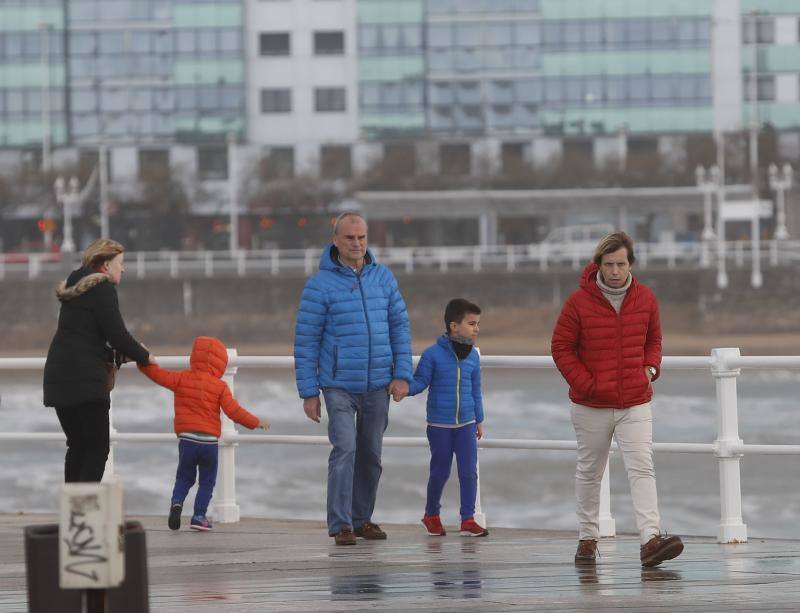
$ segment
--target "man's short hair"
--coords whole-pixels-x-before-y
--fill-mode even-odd
[[[635,261],[633,241],[625,232],[620,231],[609,234],[600,240],[595,250],[593,258],[594,263],[600,266],[603,256],[617,251],[624,246],[627,249],[628,263],[632,265]]]
[[[356,211],[344,211],[338,215],[334,223],[333,235],[338,234],[339,224],[345,219],[351,217],[356,217],[366,222],[366,220],[362,214]]]
[[[450,333],[449,323],[453,322],[457,323],[461,323],[467,314],[481,314],[481,310],[479,306],[463,298],[456,298],[449,301],[445,308],[444,319],[447,332]]]

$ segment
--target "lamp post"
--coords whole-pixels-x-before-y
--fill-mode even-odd
[[[786,225],[785,192],[791,188],[793,184],[793,168],[786,162],[779,171],[778,167],[774,163],[769,166],[769,183],[770,189],[776,192],[777,200],[777,212],[776,227],[774,237],[777,240],[784,240],[790,238]]]
[[[719,168],[715,165],[712,165],[707,172],[703,166],[698,166],[695,171],[697,185],[704,197],[704,224],[702,233],[701,260],[701,266],[705,268],[709,266],[710,260],[710,242],[716,237],[712,225],[712,195],[717,191],[720,178]]]
[[[77,178],[72,176],[67,183],[64,178],[60,176],[54,181],[54,187],[56,199],[63,207],[63,217],[64,221],[63,238],[61,248],[62,252],[71,253],[75,251],[75,244],[73,239],[72,216],[72,206],[79,198],[79,183]]]
[[[51,132],[50,87],[50,35],[53,25],[45,22],[38,24],[40,35],[40,59],[42,75],[41,96],[42,150],[41,168],[42,172],[47,172],[51,170]]]
[[[235,256],[239,249],[238,234],[238,161],[236,158],[237,149],[236,144],[236,134],[232,132],[227,134],[228,152],[228,181],[230,208],[229,239],[229,249],[231,257]]]

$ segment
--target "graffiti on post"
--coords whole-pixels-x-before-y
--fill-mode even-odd
[[[101,510],[97,495],[72,496],[69,501],[69,518],[66,535],[62,533],[62,538],[66,545],[66,553],[67,557],[63,565],[64,571],[96,582],[100,579],[96,569],[96,565],[103,565],[108,561],[103,541],[91,519]]]

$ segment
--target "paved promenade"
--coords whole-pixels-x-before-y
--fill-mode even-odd
[[[443,538],[426,537],[421,526],[384,525],[390,539],[383,542],[359,541],[356,547],[335,547],[319,522],[246,519],[237,524],[217,525],[213,533],[170,532],[163,517],[136,518],[146,527],[151,611],[187,613],[417,611],[433,612],[454,611],[494,612],[505,611],[797,611],[800,607],[800,541],[752,539],[748,544],[721,546],[713,538],[689,537],[683,556],[656,569],[641,569],[638,558],[638,539],[629,535],[601,541],[601,558],[595,570],[577,569],[572,562],[576,541],[575,533],[528,530],[493,529],[489,538],[461,538],[455,533]],[[0,515],[0,611],[6,613],[27,611],[22,527],[26,525],[55,522],[53,515]]]

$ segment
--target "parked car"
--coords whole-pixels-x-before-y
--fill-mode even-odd
[[[591,256],[596,246],[601,239],[615,230],[611,224],[586,224],[563,226],[552,229],[540,243],[529,245],[529,254],[535,257],[541,254],[546,254],[548,258],[561,258],[572,257],[587,258]]]

